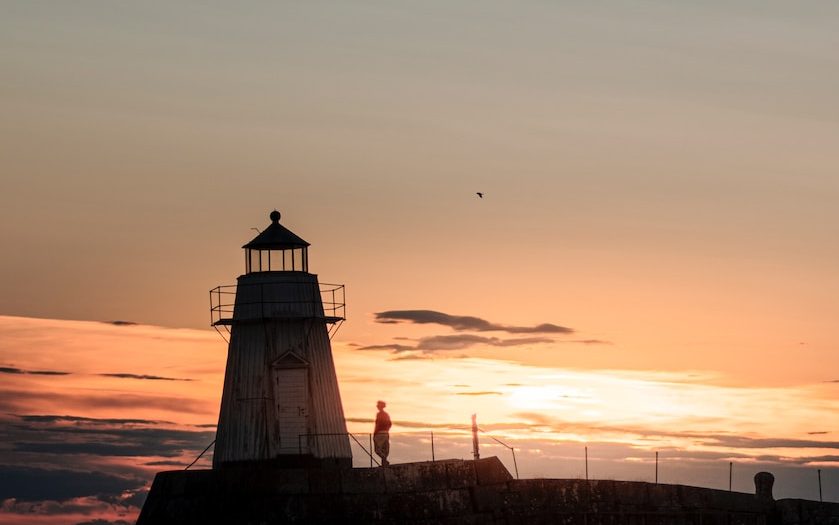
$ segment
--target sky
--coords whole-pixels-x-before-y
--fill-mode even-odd
[[[589,445],[592,476],[650,480],[650,457],[659,449],[663,481],[725,488],[729,461],[735,461],[735,490],[752,491],[751,475],[761,468],[776,473],[776,495],[816,498],[815,469],[822,468],[826,499],[839,502],[839,385],[838,282],[839,102],[839,5],[831,1],[715,1],[489,2],[142,2],[0,2],[0,380],[2,480],[0,523],[132,521],[154,471],[188,464],[213,438],[225,357],[225,343],[209,326],[208,289],[233,282],[245,267],[241,248],[278,208],[284,225],[311,243],[310,268],[322,282],[346,284],[347,319],[332,342],[350,430],[368,433],[376,399],[386,398],[401,438],[394,437],[394,461],[428,459],[430,431],[441,454],[469,457],[463,429],[475,411],[487,433],[515,445],[521,477],[580,477],[582,447]],[[506,448],[493,451],[512,469]]]

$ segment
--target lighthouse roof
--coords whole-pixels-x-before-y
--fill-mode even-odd
[[[242,247],[246,249],[260,250],[285,249],[303,247],[308,247],[310,244],[280,224],[279,221],[281,216],[279,212],[274,209],[269,216],[272,222],[269,226],[253,239]]]

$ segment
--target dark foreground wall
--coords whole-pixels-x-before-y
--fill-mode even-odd
[[[839,525],[839,505],[799,500],[774,501],[749,494],[675,485],[658,485],[640,482],[568,480],[514,480],[498,459],[494,457],[475,461],[458,460],[394,465],[386,468],[364,469],[316,469],[234,468],[218,470],[164,472],[157,475],[137,525],[184,524],[237,524],[246,525],[290,523],[538,524],[599,525]]]

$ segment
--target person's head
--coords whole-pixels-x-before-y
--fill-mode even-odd
[[[379,411],[383,410],[386,406],[386,404],[384,401],[380,400],[379,400],[376,405]]]

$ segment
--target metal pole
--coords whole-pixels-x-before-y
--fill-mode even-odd
[[[368,434],[369,448],[370,466],[372,469],[373,465],[373,449],[372,434]]]
[[[729,492],[733,491],[732,490],[733,467],[733,462],[729,462]]]
[[[823,503],[822,494],[822,490],[821,473],[821,469],[818,469],[817,472],[818,476],[819,494],[819,501]]]
[[[655,484],[658,484],[658,458],[659,454],[657,450],[655,453]]]
[[[473,447],[473,456],[475,460],[480,459],[479,449],[478,432],[478,428],[476,420],[476,414],[472,414],[471,418],[472,420]]]
[[[511,450],[514,463],[514,465],[517,481],[519,478],[519,474],[516,461],[515,450],[513,447],[510,447],[510,451]]]
[[[586,445],[585,447],[585,478],[587,482],[589,478],[588,461],[588,450]]]
[[[429,434],[431,434],[431,444],[432,460],[434,463],[435,459],[435,455],[434,440],[434,436],[433,431]]]

